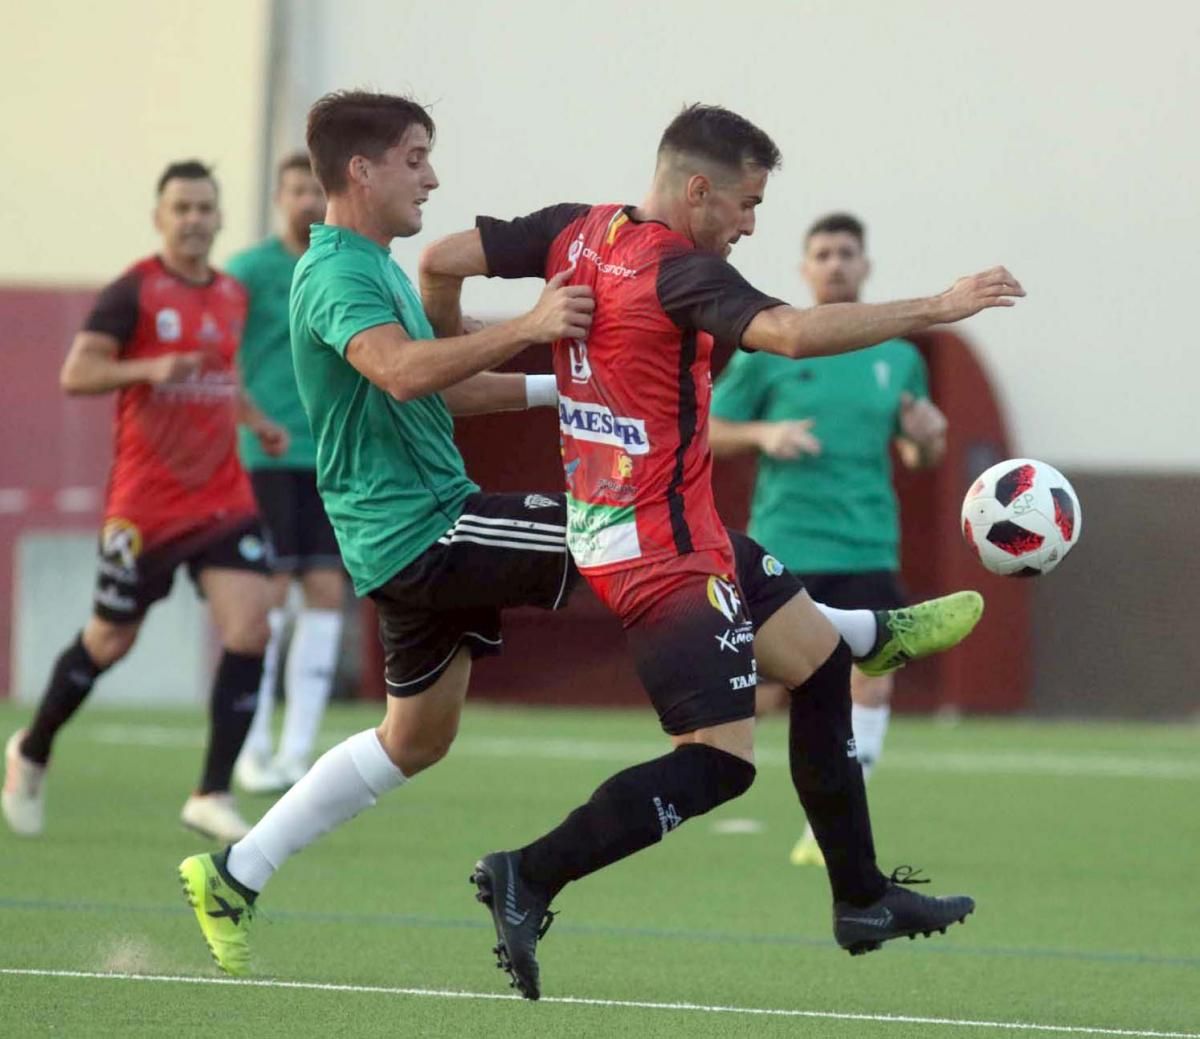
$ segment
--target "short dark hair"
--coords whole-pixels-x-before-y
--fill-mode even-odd
[[[193,180],[207,179],[213,183],[214,189],[218,186],[211,167],[196,159],[171,162],[161,174],[157,182],[156,195],[161,196],[168,182],[174,179]]]
[[[285,173],[291,170],[298,170],[308,174],[312,174],[312,163],[307,150],[295,150],[283,156],[277,164],[276,177],[277,184],[281,182]]]
[[[782,157],[778,147],[767,134],[745,118],[723,107],[714,105],[693,104],[686,107],[677,115],[664,132],[659,145],[659,154],[670,151],[688,154],[708,160],[735,171],[747,163],[772,172],[781,165]]]
[[[432,140],[435,132],[434,123],[427,110],[413,99],[402,96],[354,90],[328,93],[319,99],[309,110],[306,139],[314,173],[328,194],[344,190],[347,185],[347,164],[353,155],[362,155],[374,161],[399,142],[413,124],[423,125]]]
[[[865,228],[862,222],[854,216],[845,212],[834,212],[821,217],[810,226],[805,235],[804,241],[806,246],[814,235],[821,234],[828,234],[847,233],[856,238],[861,248],[865,248]]]

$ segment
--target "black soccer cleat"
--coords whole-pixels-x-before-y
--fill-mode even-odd
[[[507,971],[511,978],[511,987],[517,988],[525,999],[536,1000],[540,997],[539,969],[536,957],[536,944],[548,930],[556,914],[548,909],[549,900],[527,884],[519,874],[519,852],[494,852],[478,861],[469,879],[477,888],[476,900],[491,908],[498,941],[493,950],[497,958],[497,967]]]
[[[908,867],[901,867],[894,871],[887,889],[879,899],[865,907],[858,907],[845,903],[835,903],[833,915],[835,940],[852,955],[860,955],[879,949],[884,941],[906,936],[913,940],[918,933],[928,937],[935,931],[944,933],[950,924],[963,923],[975,907],[974,899],[964,895],[934,897],[917,894],[903,885],[929,882],[916,879],[916,872]]]

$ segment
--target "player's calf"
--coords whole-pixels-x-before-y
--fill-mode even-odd
[[[738,756],[701,743],[688,743],[662,757],[624,770],[601,784],[587,803],[576,809],[556,828],[517,852],[496,852],[481,859],[471,878],[479,890],[479,900],[491,907],[497,936],[496,952],[500,966],[509,971],[515,985],[527,998],[536,999],[541,991],[535,945],[550,923],[549,904],[562,887],[657,842],[686,821],[748,791],[755,777],[755,766]]]

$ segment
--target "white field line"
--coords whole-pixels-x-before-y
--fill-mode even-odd
[[[1023,1022],[1003,1022],[887,1014],[868,1014],[792,1009],[740,1007],[688,1003],[611,1000],[580,997],[544,997],[541,1003],[626,1009],[676,1011],[707,1014],[724,1014],[959,1027],[1076,1035],[1131,1037],[1135,1039],[1200,1039],[1200,1033],[1169,1032],[1052,1025]],[[0,975],[72,979],[151,982],[175,984],[208,985],[449,999],[499,1001],[521,1001],[515,994],[271,980],[265,979],[236,980],[228,978],[93,972],[41,969],[0,968]]]
[[[1166,760],[1115,754],[1045,751],[911,751],[889,750],[884,760],[887,770],[933,773],[944,773],[1173,780],[1200,780],[1200,761]],[[579,760],[629,762],[651,758],[663,752],[665,741],[608,741],[460,736],[452,751],[457,756],[512,759]],[[97,725],[84,730],[93,741],[108,744],[171,747],[201,747],[204,737],[201,729],[145,725]],[[787,753],[763,747],[756,752],[759,765],[785,765]],[[352,733],[324,733],[324,743],[328,746]]]

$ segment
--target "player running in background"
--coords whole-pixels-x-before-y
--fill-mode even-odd
[[[233,362],[246,312],[245,293],[235,280],[210,267],[209,256],[220,222],[218,187],[209,169],[197,161],[170,164],[159,179],[154,221],[162,242],[162,253],[139,261],[101,293],[65,359],[60,381],[66,393],[89,395],[118,391],[113,463],[108,482],[93,612],[78,638],[58,657],[33,722],[7,740],[3,814],[13,832],[33,836],[43,831],[46,772],[55,735],[81,705],[99,676],[130,652],[148,608],[169,594],[176,569],[184,565],[209,606],[223,649],[213,682],[208,743],[200,784],[182,807],[182,823],[222,842],[238,838],[248,830],[229,793],[232,770],[253,715],[268,633],[267,551],[249,481],[236,456],[236,425],[246,424],[269,455],[287,449],[287,433],[256,410],[241,392]]]
[[[642,206],[559,204],[510,222],[480,217],[476,228],[434,243],[423,257],[422,278],[433,323],[454,318],[464,276],[540,277],[592,288],[597,306],[589,334],[560,339],[554,349],[568,505],[568,545],[592,591],[623,620],[637,667],[674,750],[613,775],[557,827],[522,848],[483,856],[472,875],[480,900],[491,906],[499,961],[527,999],[541,993],[535,946],[552,919],[548,905],[564,886],[649,846],[683,823],[747,791],[753,780],[754,693],[759,669],[789,687],[791,779],[825,854],[834,898],[834,937],[852,953],[868,952],[891,938],[944,929],[973,910],[971,898],[920,896],[878,871],[861,769],[854,756],[849,693],[851,651],[792,575],[748,537],[727,533],[713,503],[707,430],[713,339],[794,358],[841,353],[1013,302],[1023,291],[1002,267],[960,280],[939,296],[882,305],[843,304],[800,310],[755,290],[723,259],[740,236],[752,233],[767,179],[781,158],[770,137],[741,117],[718,107],[692,106],[675,118],[661,140],[653,186]],[[957,638],[974,625],[981,603],[973,593],[964,593],[945,608]]]
[[[897,610],[906,604],[899,573],[899,517],[891,470],[890,446],[895,442],[902,461],[911,468],[937,465],[944,454],[947,422],[928,396],[928,376],[923,358],[913,344],[897,337],[858,352],[797,362],[766,352],[737,352],[714,386],[710,440],[716,458],[750,452],[759,454],[748,534],[771,550],[817,600],[844,609]],[[851,215],[836,213],[814,222],[805,236],[801,272],[817,305],[857,302],[869,271],[863,224]],[[852,721],[858,757],[866,779],[881,756],[890,714],[893,674],[871,674],[857,666],[851,675]],[[810,828],[791,851],[794,864],[823,864]],[[761,683],[758,695],[759,713],[783,702],[787,692],[777,684]]]
[[[289,431],[290,447],[281,456],[267,453],[250,430],[242,429],[239,444],[241,460],[248,471],[272,549],[273,601],[269,619],[271,635],[267,648],[257,711],[234,774],[241,788],[252,793],[280,792],[306,772],[330,693],[341,632],[344,577],[336,538],[317,490],[315,444],[296,383],[289,336],[288,302],[295,265],[309,245],[310,226],[324,219],[325,199],[305,151],[288,155],[278,164],[275,203],[282,220],[282,232],[232,257],[226,268],[248,291],[248,312],[238,360],[245,390],[258,407]],[[295,621],[285,672],[286,706],[278,755],[272,755],[271,719],[280,647],[287,621],[286,604],[292,581],[300,583],[304,605]]]
[[[298,384],[318,442],[318,484],[358,593],[371,596],[379,611],[389,696],[384,721],[332,748],[272,807],[247,836],[222,854],[191,856],[179,866],[185,893],[218,966],[235,975],[249,971],[248,930],[256,897],[288,858],[444,757],[454,739],[474,657],[500,651],[500,610],[515,605],[562,606],[577,576],[566,545],[566,506],[563,494],[482,494],[468,478],[453,439],[450,415],[557,405],[554,377],[484,372],[534,342],[586,337],[593,306],[590,288],[559,288],[566,275],[551,280],[533,312],[464,337],[455,290],[449,317],[442,310],[437,343],[420,299],[387,250],[392,237],[411,237],[421,229],[421,207],[438,184],[430,164],[433,124],[424,108],[403,97],[355,92],[328,95],[309,114],[308,143],[314,167],[329,197],[328,223],[314,227],[311,246],[297,267],[291,299],[291,334]],[[853,611],[844,618],[865,628],[868,648],[878,635],[871,611]],[[730,647],[741,637],[730,628]]]

